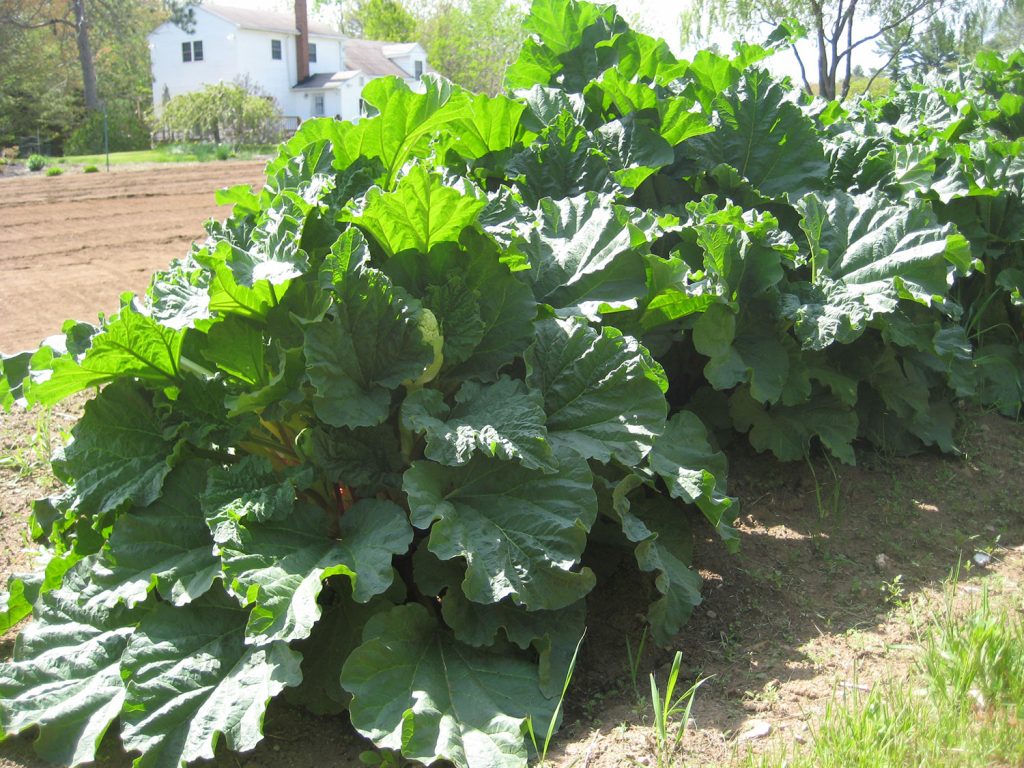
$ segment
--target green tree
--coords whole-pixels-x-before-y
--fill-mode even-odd
[[[417,38],[425,47],[431,64],[436,70],[463,87],[492,95],[502,91],[505,70],[517,57],[524,38],[522,28],[523,10],[511,0],[440,0],[422,11],[417,31]]]
[[[986,46],[1000,50],[1007,50],[1019,47],[1024,43],[1024,0],[1006,0],[996,15],[991,36],[986,39]]]
[[[892,31],[906,27],[915,28],[928,19],[941,4],[941,0],[758,0],[692,0],[691,6],[682,16],[684,42],[706,38],[714,29],[735,33],[763,25],[775,26],[788,20],[795,20],[799,26],[808,31],[817,48],[816,76],[818,93],[825,98],[845,97],[849,91],[853,67],[853,56],[858,49]],[[805,64],[794,44],[792,50],[799,64],[804,85],[808,92],[813,92]]]
[[[959,13],[952,16],[939,13],[917,28],[909,23],[885,32],[876,44],[877,51],[887,59],[883,67],[893,78],[908,74],[920,75],[935,70],[946,69],[960,62],[968,61],[983,47],[987,29],[990,24],[990,14],[987,7],[980,5],[967,9],[961,8]]]
[[[82,113],[74,56],[67,51],[49,28],[24,30],[0,23],[0,145],[6,146],[20,142],[30,137],[47,144],[65,135]]]
[[[118,29],[124,32],[138,31],[136,24],[141,11],[150,11],[156,3],[147,0],[0,0],[0,25],[23,31],[49,29],[62,40],[73,39],[81,75],[82,95],[85,109],[95,111],[101,108],[94,49],[94,31],[98,25]],[[193,8],[200,0],[162,0],[162,6],[169,18],[185,28],[193,22]]]
[[[399,0],[355,0],[351,2],[339,2],[334,4],[341,6],[342,12],[342,28],[345,33],[353,37],[365,39],[404,42],[413,40],[416,33],[416,20]]]

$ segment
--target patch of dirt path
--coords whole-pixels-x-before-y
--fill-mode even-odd
[[[58,332],[63,321],[69,318],[95,322],[98,312],[115,310],[122,291],[141,292],[147,287],[151,274],[187,253],[190,243],[205,236],[202,225],[208,218],[225,218],[230,210],[216,205],[213,194],[217,189],[242,183],[262,184],[264,161],[230,161],[200,164],[169,164],[90,174],[69,171],[55,178],[38,175],[0,178],[0,352],[9,353],[35,347],[43,338]]]

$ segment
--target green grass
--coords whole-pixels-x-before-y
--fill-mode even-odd
[[[844,698],[834,695],[807,745],[761,757],[749,756],[740,764],[749,768],[898,768],[906,766],[926,766],[937,768],[981,768],[991,766],[1024,765],[1024,626],[1021,603],[995,608],[985,593],[966,613],[956,613],[949,598],[944,612],[934,618],[923,637],[921,651],[910,679],[894,679],[875,685],[870,692],[847,691]]]
[[[110,153],[110,165],[120,165],[134,163],[210,162],[230,157],[238,159],[252,159],[272,154],[276,151],[275,145],[248,146],[232,147],[228,149],[226,145],[202,144],[167,144],[148,150]],[[66,165],[106,165],[106,154],[91,154],[53,158],[51,161]]]

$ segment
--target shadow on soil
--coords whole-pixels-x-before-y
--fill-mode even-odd
[[[712,677],[699,690],[692,715],[699,730],[691,735],[702,766],[730,759],[733,739],[753,717],[770,719],[774,725],[805,720],[807,711],[832,696],[836,680],[822,669],[846,669],[851,682],[856,678],[858,657],[885,655],[885,647],[849,653],[850,637],[879,628],[894,608],[909,603],[917,591],[940,587],[960,565],[959,581],[967,584],[988,572],[971,561],[976,553],[990,553],[995,560],[1024,541],[1024,427],[997,416],[969,414],[962,457],[922,454],[901,459],[861,453],[857,468],[828,463],[822,456],[810,464],[783,464],[740,445],[730,454],[730,493],[741,498],[741,551],[731,557],[715,539],[699,534],[694,559],[704,578],[704,602],[670,650],[647,647],[635,682],[629,669],[626,641],[636,648],[642,634],[644,601],[637,600],[638,590],[650,589],[624,561],[613,574],[605,567],[606,590],[595,596],[588,609],[589,632],[569,695],[563,738],[568,737],[553,764],[591,767],[646,764],[620,748],[613,759],[592,750],[597,733],[618,732],[621,743],[634,725],[650,725],[649,672],[663,679],[675,650],[682,650],[688,685],[699,677]],[[632,739],[640,749],[649,733]]]

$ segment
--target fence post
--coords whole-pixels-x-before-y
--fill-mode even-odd
[[[104,152],[106,156],[106,170],[109,174],[110,167],[109,148],[108,121],[108,116],[106,104],[104,102],[103,115],[103,128],[104,148]]]

